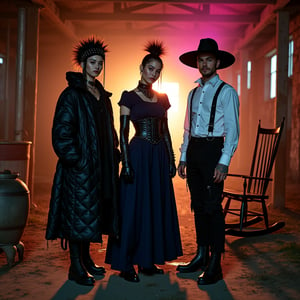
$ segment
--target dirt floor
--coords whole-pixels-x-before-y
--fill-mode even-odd
[[[182,300],[209,299],[213,300],[250,299],[260,300],[287,299],[300,299],[300,223],[299,186],[289,186],[287,191],[286,208],[282,210],[269,209],[270,222],[284,221],[286,225],[281,229],[271,234],[255,237],[240,238],[226,235],[226,253],[222,261],[224,280],[209,286],[198,287],[197,278],[200,272],[179,275],[176,271],[176,264],[183,262],[188,262],[193,256],[195,252],[195,235],[192,215],[189,204],[189,195],[186,189],[185,182],[175,176],[174,182],[184,256],[163,266],[165,275],[146,276],[140,275],[141,283],[130,283],[119,277],[117,272],[110,270],[109,266],[105,265],[107,272],[105,276],[98,278],[94,287],[86,287],[67,280],[69,261],[68,252],[61,250],[59,241],[47,243],[44,238],[49,198],[49,190],[36,189],[35,198],[36,207],[31,206],[31,210],[28,222],[21,240],[25,246],[24,258],[21,262],[15,256],[15,264],[9,268],[4,252],[0,253],[0,299],[52,299],[59,300],[76,299],[151,300],[155,299],[166,300]],[[105,238],[103,244],[94,244],[92,248],[92,254],[96,262],[103,265],[106,243]]]

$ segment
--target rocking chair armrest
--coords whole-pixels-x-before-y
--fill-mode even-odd
[[[227,176],[238,177],[244,178],[242,177],[248,176],[246,175],[240,174],[236,174],[228,173]]]
[[[229,173],[228,175],[227,173],[227,176],[238,177],[242,178],[246,180],[248,179],[263,180],[267,180],[271,181],[273,180],[272,178],[262,177],[253,176],[240,174],[233,174]]]
[[[246,189],[247,191],[247,187],[250,182],[250,180],[259,180],[272,181],[272,178],[266,177],[260,177],[247,175],[239,174],[230,174],[230,173],[226,175],[229,176],[234,177],[238,177],[242,179],[243,179],[243,194],[245,195],[247,194]]]

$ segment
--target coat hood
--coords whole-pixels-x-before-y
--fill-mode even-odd
[[[69,87],[75,88],[78,89],[82,89],[86,90],[85,81],[83,74],[80,72],[67,72],[66,75],[66,79],[68,82]],[[100,91],[101,93],[105,93],[107,97],[113,96],[112,95],[112,93],[105,90],[101,83],[96,79],[96,85]]]

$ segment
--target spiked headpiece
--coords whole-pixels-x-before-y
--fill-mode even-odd
[[[107,45],[104,45],[104,42],[101,40],[95,40],[93,36],[92,38],[85,40],[80,41],[78,45],[74,47],[74,52],[73,50],[74,56],[74,62],[80,66],[81,63],[85,61],[89,57],[94,55],[98,55],[102,57],[105,61],[105,54],[107,51]]]

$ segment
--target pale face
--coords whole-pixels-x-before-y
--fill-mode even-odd
[[[201,53],[203,54],[199,54],[197,58],[197,63],[198,69],[202,76],[202,79],[205,81],[209,80],[211,78],[215,75],[220,63],[220,60],[215,57],[215,55],[207,53]]]
[[[144,66],[146,67],[141,66],[140,68],[141,72],[141,82],[144,84],[151,85],[159,78],[162,68],[162,66],[160,62],[154,59],[153,59]]]
[[[103,68],[104,61],[102,57],[98,55],[89,56],[86,62],[86,72],[87,80],[92,81],[98,76],[99,76]]]

